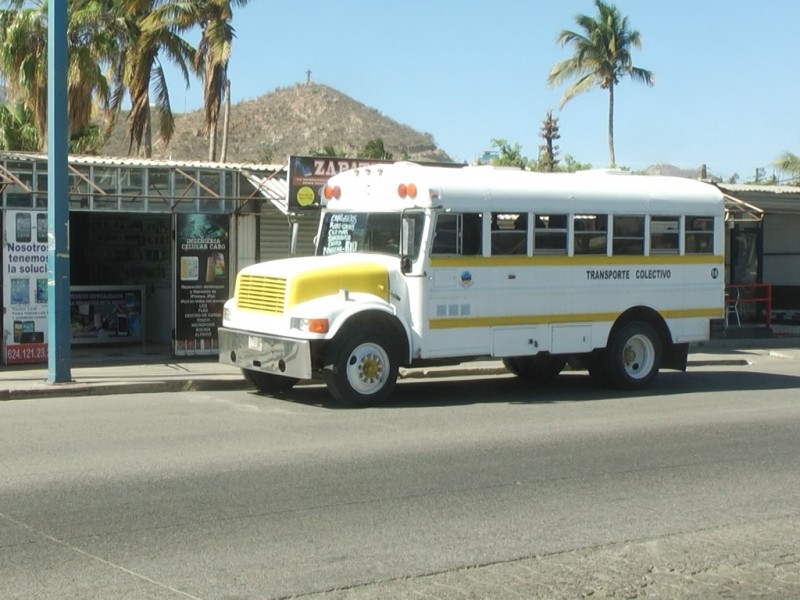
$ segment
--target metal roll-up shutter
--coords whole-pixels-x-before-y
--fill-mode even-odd
[[[264,261],[285,258],[289,255],[289,242],[291,230],[288,217],[270,202],[264,202],[261,211],[260,236],[260,260]]]
[[[315,210],[297,216],[298,228],[298,239],[296,249],[296,256],[309,256],[314,255],[315,251],[314,238],[317,235],[320,213]]]
[[[271,203],[265,202],[261,213],[260,236],[260,260],[265,261],[289,257],[290,249],[291,225],[290,217],[284,214]],[[309,256],[314,254],[314,237],[318,231],[319,213],[315,211],[307,214],[301,214],[291,218],[298,222],[298,237],[296,249],[296,256]]]

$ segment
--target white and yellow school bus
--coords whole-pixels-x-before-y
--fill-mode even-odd
[[[331,396],[342,403],[361,404],[384,400],[394,388],[400,366],[441,364],[487,357],[501,358],[512,373],[533,380],[550,379],[567,364],[582,364],[598,382],[622,389],[639,389],[650,383],[662,367],[685,370],[689,343],[709,339],[711,320],[724,316],[724,211],[722,194],[715,187],[687,179],[600,172],[545,174],[482,166],[451,168],[398,163],[357,168],[332,177],[325,189],[315,256],[272,261],[247,267],[238,274],[234,296],[225,305],[223,327],[219,330],[220,360],[241,368],[246,378],[263,392],[286,391],[301,379],[323,377]]]

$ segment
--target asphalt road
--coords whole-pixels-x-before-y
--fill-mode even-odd
[[[390,404],[361,411],[324,408],[324,388],[298,388],[287,401],[241,392],[47,399],[0,403],[0,598],[465,598],[688,597],[796,597],[800,595],[800,373],[797,360],[774,359],[749,367],[705,368],[686,374],[663,373],[649,392],[636,396],[596,389],[586,375],[566,374],[557,385],[534,391],[512,377],[402,382]]]

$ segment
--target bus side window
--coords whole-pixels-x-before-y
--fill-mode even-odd
[[[614,216],[613,221],[613,231],[612,254],[617,255],[644,255],[644,216]]]
[[[574,215],[574,254],[607,254],[608,219],[607,215],[602,215],[595,214],[591,215]]]
[[[451,213],[446,213],[437,215],[432,251],[433,255],[450,254],[457,254],[457,235],[459,215]]]
[[[554,215],[536,214],[534,222],[534,254],[567,254],[567,214]]]
[[[685,250],[687,254],[700,254],[713,253],[714,239],[714,231],[713,230],[714,218],[705,216],[685,216]]]
[[[482,215],[478,213],[442,213],[437,216],[432,251],[432,255],[466,255],[473,256],[482,254]]]
[[[527,255],[527,241],[528,219],[527,213],[514,214],[508,213],[492,213],[491,255]]]
[[[467,256],[482,255],[482,235],[483,215],[479,213],[467,213],[462,215],[462,235],[461,254]]]
[[[678,217],[658,216],[653,216],[650,220],[650,254],[679,254],[679,228],[680,222]]]

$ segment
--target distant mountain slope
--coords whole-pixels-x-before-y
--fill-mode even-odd
[[[652,165],[643,170],[642,173],[646,175],[660,175],[696,179],[700,176],[701,170],[700,168],[692,169],[687,169],[678,167],[671,164],[663,163]]]
[[[227,161],[232,162],[283,162],[289,154],[308,154],[330,145],[341,155],[356,157],[370,139],[381,138],[386,148],[397,160],[407,155],[412,159],[447,162],[451,159],[437,146],[431,134],[418,132],[387,117],[375,110],[327,86],[313,83],[283,88],[255,99],[241,102],[231,106],[231,123]],[[176,132],[168,148],[154,139],[153,158],[170,158],[176,160],[206,160],[208,155],[207,141],[203,133],[203,116],[201,110],[188,113],[176,114]],[[128,156],[128,143],[125,117],[121,116],[115,130],[100,153],[113,156]],[[221,146],[222,132],[222,117],[218,137]]]

